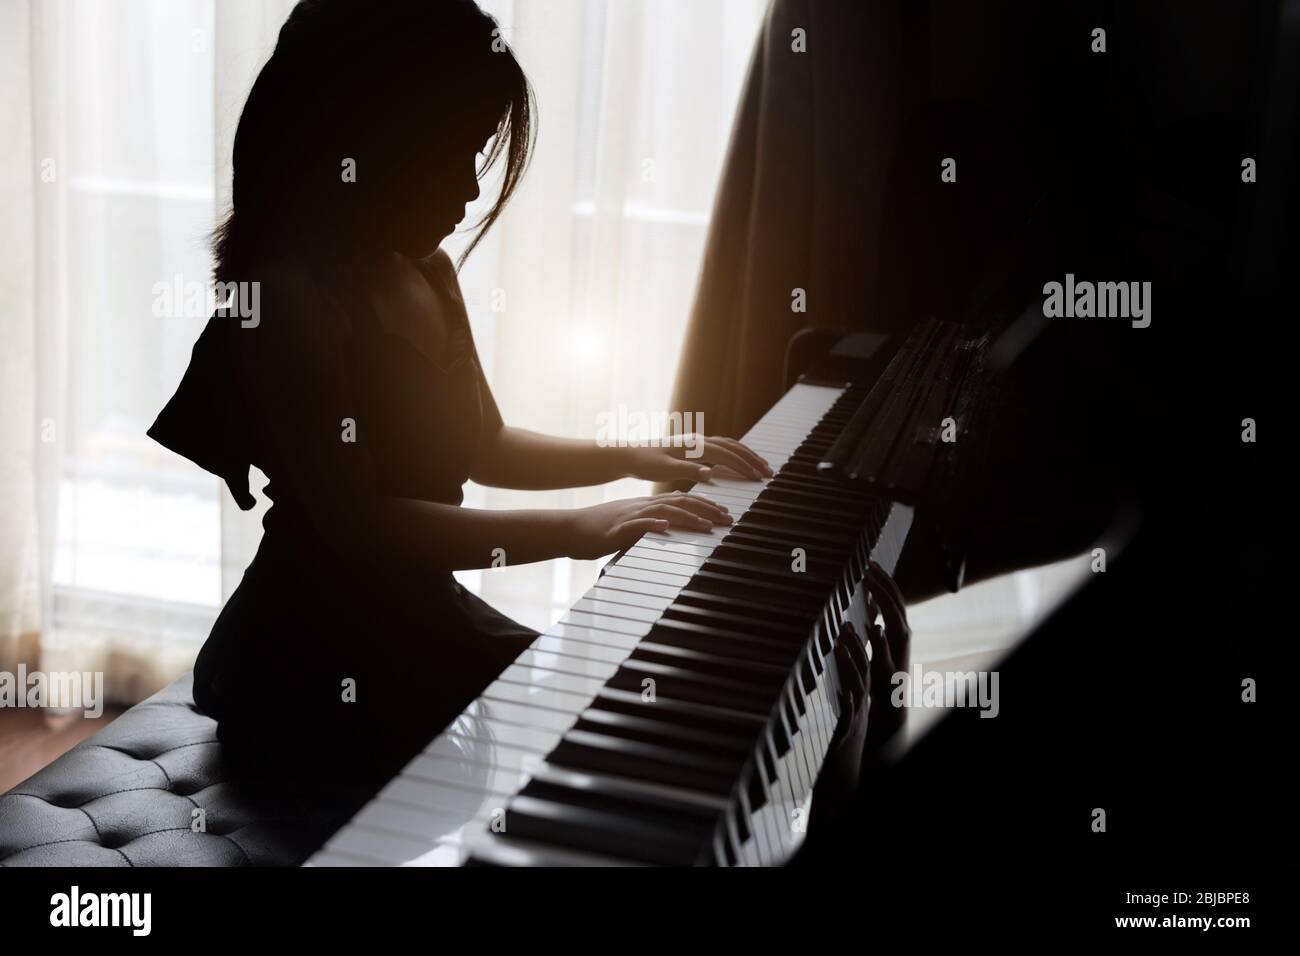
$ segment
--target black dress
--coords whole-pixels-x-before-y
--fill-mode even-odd
[[[369,307],[344,307],[349,299],[323,269],[278,271],[294,278],[263,283],[257,324],[214,315],[198,341],[182,384],[148,432],[155,440],[224,478],[242,509],[254,505],[247,483],[248,464],[258,465],[270,480],[264,492],[271,501],[257,554],[221,612],[194,666],[196,706],[216,719],[223,748],[234,762],[299,770],[352,768],[394,771],[441,730],[538,636],[465,591],[446,568],[414,565],[385,546],[375,517],[386,496],[458,505],[480,441],[503,423],[480,366],[450,261],[441,251],[420,266],[453,325],[451,355],[444,368],[405,338],[385,331]]]

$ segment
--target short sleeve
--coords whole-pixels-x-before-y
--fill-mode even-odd
[[[280,267],[263,283],[262,320],[256,328],[241,330],[241,353],[247,391],[247,425],[260,456],[259,461],[276,492],[275,510],[283,507],[306,521],[307,529],[320,545],[346,559],[379,560],[383,552],[375,533],[380,524],[378,510],[386,504],[381,482],[364,440],[365,424],[354,396],[348,358],[353,336],[347,318],[303,271]]]
[[[439,248],[434,254],[421,262],[421,266],[430,280],[436,287],[452,310],[453,320],[460,324],[469,347],[476,371],[483,421],[483,436],[493,435],[504,426],[504,422],[488,382],[478,353],[454,266],[448,254]]]
[[[190,361],[176,390],[145,433],[153,440],[224,480],[241,510],[250,510],[256,502],[249,489],[248,475],[252,460],[249,437],[241,426],[244,391],[240,380],[235,338],[239,320],[217,314],[210,318],[192,350]]]
[[[259,309],[254,323],[214,315],[198,340],[179,388],[147,432],[151,438],[225,480],[241,509],[250,510],[256,502],[248,488],[248,468],[255,463],[268,475],[276,503],[267,517],[310,537],[310,546],[344,564],[358,561],[381,562],[385,557],[379,534],[386,502],[366,445],[355,437],[363,428],[353,394],[347,360],[352,334],[345,316],[320,292],[305,270],[286,264],[270,264],[259,283]]]

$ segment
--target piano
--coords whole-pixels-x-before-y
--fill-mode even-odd
[[[913,507],[893,502],[825,469],[822,463],[870,392],[870,382],[802,375],[742,439],[771,462],[775,476],[761,481],[716,478],[691,490],[727,505],[735,522],[707,533],[650,533],[605,565],[596,584],[305,863],[309,866],[444,865],[781,865],[799,848],[809,815],[812,793],[839,716],[834,646],[846,621],[866,635],[867,596],[862,580],[869,559],[894,572],[911,522]]]

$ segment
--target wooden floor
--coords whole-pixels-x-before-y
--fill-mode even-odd
[[[78,714],[55,717],[40,709],[0,708],[0,793],[5,792],[49,764],[82,740],[101,730],[122,713],[123,709],[106,707],[99,718],[89,719]]]

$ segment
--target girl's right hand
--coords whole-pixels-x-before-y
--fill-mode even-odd
[[[570,511],[566,529],[568,534],[565,553],[575,559],[595,559],[629,547],[643,534],[650,531],[663,531],[673,528],[707,533],[716,525],[731,525],[732,519],[724,507],[697,495],[675,492],[666,494],[620,500]]]

